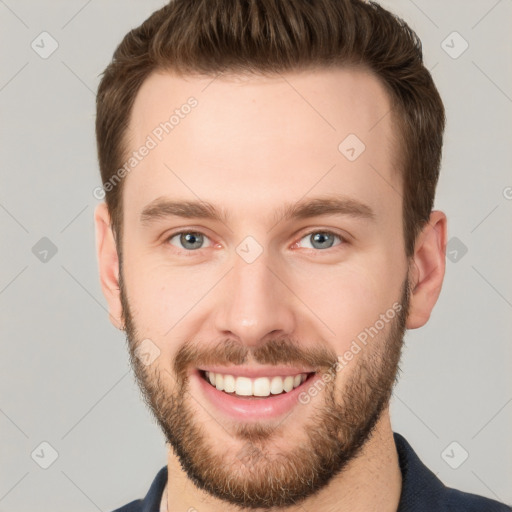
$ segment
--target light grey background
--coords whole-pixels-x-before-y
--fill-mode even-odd
[[[93,224],[94,188],[100,184],[94,137],[95,93],[100,75],[124,34],[165,3],[161,0],[0,0],[1,62],[0,86],[1,152],[0,222],[2,237],[0,276],[1,351],[0,356],[0,512],[51,511],[109,511],[145,494],[157,471],[166,463],[164,438],[143,404],[130,370],[123,334],[110,325],[98,278]],[[381,3],[404,18],[422,39],[426,61],[445,103],[448,119],[441,176],[435,206],[448,214],[449,250],[459,261],[448,260],[444,287],[429,323],[423,329],[407,332],[401,379],[392,402],[393,428],[407,438],[424,462],[449,486],[512,503],[512,378],[511,374],[512,284],[512,175],[511,171],[512,53],[512,0],[477,0],[386,0]],[[31,248],[45,236],[57,247],[57,254],[36,257]],[[46,30],[60,46],[45,60],[30,46],[34,40],[40,52],[49,50],[51,41],[39,35]],[[47,470],[38,464],[51,462],[51,448],[40,443],[47,441],[59,456]],[[457,31],[470,47],[456,59],[447,54],[460,52],[463,41],[451,32]],[[466,451],[470,456],[456,469],[449,466],[460,463]]]

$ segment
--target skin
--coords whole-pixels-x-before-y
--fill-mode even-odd
[[[395,166],[394,124],[387,92],[373,75],[361,69],[321,69],[269,77],[184,77],[162,72],[148,77],[136,98],[129,128],[129,150],[139,148],[153,130],[192,95],[199,103],[124,179],[123,208],[122,270],[105,203],[99,204],[95,212],[100,279],[114,326],[126,325],[132,363],[145,398],[168,440],[168,512],[257,510],[396,511],[400,497],[401,476],[389,415],[389,397],[396,373],[404,329],[417,329],[427,322],[441,290],[445,267],[447,216],[436,210],[417,239],[413,259],[406,260],[402,227],[402,180]],[[353,340],[396,303],[403,305],[403,317],[390,322],[307,404],[299,404],[280,422],[235,423],[215,409],[187,373],[207,359],[227,366],[235,354],[248,365],[268,364],[271,343],[280,339],[275,363],[315,361],[322,370],[348,350]],[[285,204],[335,193],[368,204],[376,214],[373,220],[333,214],[283,221],[276,212]],[[228,222],[172,216],[144,226],[139,217],[144,207],[163,195],[174,200],[203,200],[224,209],[230,216]],[[366,150],[352,163],[341,154],[337,147],[348,134],[356,134],[365,144]],[[180,237],[168,238],[181,228],[205,234],[204,247],[195,251],[180,246]],[[254,238],[264,251],[254,262],[248,264],[235,250],[248,235]],[[143,339],[149,339],[161,352],[150,365],[143,365],[134,352]],[[327,230],[335,232],[332,248],[314,248],[310,235]],[[328,462],[320,458],[322,452],[340,455],[326,478],[311,475]],[[280,479],[289,492],[271,493],[269,476]],[[288,470],[283,478],[279,464],[311,479],[313,486],[306,486]],[[248,442],[255,450],[243,464],[238,457]],[[357,427],[350,429],[343,411],[353,412]],[[233,496],[222,492],[229,477]],[[339,427],[338,436],[329,435],[328,426]],[[293,491],[298,505],[287,502]],[[371,425],[368,416],[380,412]],[[402,294],[410,284],[410,297]],[[203,475],[208,483],[196,480]]]

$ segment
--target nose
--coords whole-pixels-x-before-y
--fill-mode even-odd
[[[240,342],[248,346],[253,346],[257,345],[270,336],[281,336],[292,335],[296,327],[296,317],[294,313],[294,295],[286,285],[286,279],[282,272],[269,265],[269,259],[265,252],[251,264],[238,257],[235,258],[234,267],[224,280],[221,296],[218,296],[215,326],[220,336],[237,337]]]

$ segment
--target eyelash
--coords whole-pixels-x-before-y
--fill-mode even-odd
[[[348,240],[341,235],[333,231],[326,229],[315,229],[306,233],[299,238],[298,241],[293,243],[292,246],[294,246],[303,239],[314,234],[319,233],[331,235],[339,239],[340,243],[324,250],[321,249],[307,248],[308,251],[321,252],[327,252],[331,249],[335,249],[337,247],[348,244]],[[190,230],[192,229],[187,229],[174,232],[165,238],[164,243],[171,245],[170,240],[178,235],[186,233],[191,233],[203,235],[205,238],[209,239],[209,237],[200,231]],[[199,252],[202,248],[193,250],[180,249],[175,246],[172,247],[180,254],[184,254],[188,256],[193,256]]]

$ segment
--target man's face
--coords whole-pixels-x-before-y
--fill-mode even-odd
[[[132,364],[145,398],[189,478],[213,496],[250,509],[292,505],[328,484],[359,452],[387,406],[397,369],[408,306],[408,269],[402,232],[402,184],[396,160],[389,98],[377,80],[366,72],[346,69],[282,75],[274,78],[218,79],[154,74],[144,83],[136,99],[129,129],[130,151],[137,150],[151,138],[157,143],[127,176],[124,184],[121,295]],[[199,369],[217,367],[225,374],[285,365],[290,373],[312,372],[287,402],[280,394],[262,398],[229,396],[205,381]],[[166,201],[210,204],[226,217],[220,220],[179,209],[153,207]],[[310,208],[300,216],[285,216],[286,208],[325,199],[352,201],[343,210]],[[167,134],[156,128],[193,96],[198,101]],[[147,359],[141,356],[140,350],[154,354]],[[333,379],[322,378],[330,370]]]

